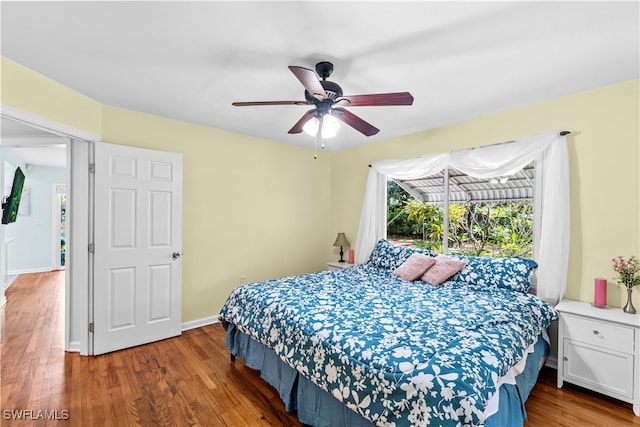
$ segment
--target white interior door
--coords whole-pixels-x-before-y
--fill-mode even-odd
[[[99,354],[172,337],[181,334],[182,169],[182,154],[172,153],[101,143],[95,144],[94,274],[93,299],[93,354]]]

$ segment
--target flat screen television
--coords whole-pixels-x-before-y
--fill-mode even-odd
[[[15,171],[11,189],[11,193],[2,201],[2,224],[8,224],[16,221],[24,184],[25,176],[19,166]]]

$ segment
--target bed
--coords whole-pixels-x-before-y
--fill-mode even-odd
[[[244,285],[234,290],[221,310],[220,319],[227,332],[227,345],[232,355],[244,358],[248,367],[260,370],[263,378],[277,389],[288,411],[296,411],[300,422],[318,427],[464,425],[509,426],[522,424],[526,418],[524,404],[548,352],[545,329],[558,315],[551,306],[528,292],[535,261],[518,258],[457,257],[465,266],[441,284],[433,285],[420,279],[406,281],[395,274],[415,254],[435,256],[425,251],[393,245],[381,239],[366,263],[341,270],[319,272]]]

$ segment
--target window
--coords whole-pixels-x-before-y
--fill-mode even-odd
[[[474,178],[451,167],[437,174],[422,178],[405,180],[389,179],[388,184],[387,239],[404,244],[427,248],[442,253],[482,256],[518,256],[533,258],[534,230],[534,204],[535,182],[533,161],[514,175],[488,179]],[[445,204],[448,208],[445,216]]]
[[[515,178],[535,162],[535,185],[533,191],[534,216],[533,259],[539,264],[536,274],[538,281],[537,296],[555,304],[562,296],[566,288],[570,235],[569,159],[566,138],[567,132],[550,131],[542,134],[509,142],[401,160],[383,160],[372,163],[368,175],[356,245],[356,263],[365,263],[379,240],[387,237],[387,177],[394,178],[398,184],[418,194],[408,182],[438,175],[444,170],[446,174],[458,170],[474,176],[487,178],[482,185],[486,191],[493,176],[499,181],[508,178],[503,184],[513,193],[524,190],[507,183],[519,183]],[[449,179],[442,178],[443,198],[450,193],[446,188],[456,189]],[[442,240],[444,247],[448,247],[449,241],[448,237]],[[447,208],[443,213],[443,217],[450,212]],[[494,203],[501,200],[493,198]]]

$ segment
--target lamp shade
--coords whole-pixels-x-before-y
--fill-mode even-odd
[[[322,117],[322,127],[321,134],[323,138],[331,138],[335,136],[338,132],[339,124],[338,120],[334,117],[328,114],[327,114]],[[306,123],[303,127],[304,132],[311,136],[316,136],[316,135],[320,121],[318,118],[314,117]]]
[[[339,233],[338,233],[337,237],[334,243],[333,242],[333,246],[350,246],[350,244],[345,235],[345,233],[341,233],[343,232]]]

